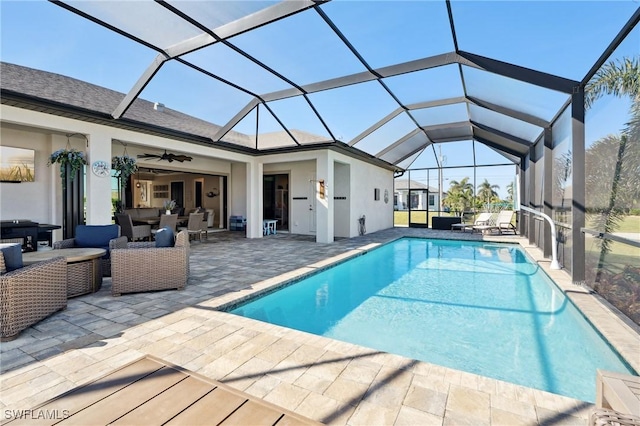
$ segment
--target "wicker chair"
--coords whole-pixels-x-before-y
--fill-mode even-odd
[[[119,225],[96,225],[102,229],[100,229],[101,239],[108,238],[108,241],[99,241],[94,245],[89,245],[85,244],[79,245],[75,237],[55,242],[53,245],[53,249],[58,249],[80,247],[91,247],[109,249],[109,241],[112,237],[109,237],[107,232],[112,232],[113,234],[112,238],[120,237],[121,233],[121,229]],[[111,270],[111,262],[109,254],[101,259],[101,267],[103,276],[110,276]],[[76,229],[76,233],[81,226],[82,226],[84,230],[83,234],[90,233],[93,225],[79,225]],[[108,226],[111,231],[106,230]]]
[[[118,296],[124,293],[140,292],[171,289],[183,289],[187,282],[189,274],[189,257],[190,245],[187,231],[182,231],[177,234],[174,247],[155,247],[155,242],[127,242],[125,237],[120,237],[110,242],[111,258],[112,296]]]
[[[7,273],[0,276],[0,341],[7,341],[15,339],[20,332],[55,312],[67,308],[67,265],[64,257],[57,257],[52,259],[36,263]],[[4,271],[4,257],[0,251],[0,269]]]
[[[151,229],[151,233],[154,239],[158,230],[163,228],[168,227],[174,231],[176,230],[177,224],[178,214],[172,214],[168,215],[164,214],[160,216],[160,221],[157,229]]]
[[[206,221],[203,220],[204,216],[204,213],[190,213],[187,225],[187,227],[182,227],[178,229],[188,232],[189,238],[197,239],[198,241],[202,241],[202,237],[204,233],[206,239],[207,232],[206,229]]]
[[[127,236],[129,241],[150,240],[151,236],[151,229],[150,225],[133,225],[132,217],[128,214],[120,214],[116,213],[115,216],[116,223],[121,226],[121,235]]]

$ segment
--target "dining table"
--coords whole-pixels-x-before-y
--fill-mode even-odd
[[[159,225],[160,221],[160,217],[144,217],[140,218],[132,218],[133,225],[138,224],[144,224],[148,225],[155,226]],[[178,216],[177,221],[177,223],[181,225],[187,222],[189,218],[189,216]]]
[[[150,226],[157,225],[158,225],[160,221],[160,217],[144,217],[142,218],[132,218],[132,221],[134,225],[139,224],[137,225],[143,224],[152,225]]]

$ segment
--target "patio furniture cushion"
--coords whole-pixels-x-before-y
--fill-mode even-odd
[[[75,247],[93,248],[102,248],[108,251],[104,258],[109,258],[109,241],[120,236],[119,225],[112,224],[110,225],[80,225],[76,226]]]
[[[23,267],[23,262],[21,244],[17,243],[5,243],[0,245],[0,250],[4,258],[4,262],[5,270],[0,270],[0,273],[10,272],[14,270],[19,269]]]
[[[174,233],[172,229],[168,227],[165,227],[158,230],[155,234],[155,247],[173,247],[175,242]]]

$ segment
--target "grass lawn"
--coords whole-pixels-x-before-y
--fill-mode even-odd
[[[409,226],[409,211],[394,211],[394,226]],[[413,211],[411,214],[412,223],[425,224],[427,223],[427,211]],[[447,213],[443,213],[439,215],[437,212],[429,212],[429,222],[428,224],[431,228],[431,220],[433,216],[449,216],[453,216],[453,214]]]
[[[408,226],[409,222],[408,223],[409,217],[408,211],[394,211],[394,226]],[[413,211],[411,215],[412,223],[426,224],[427,219],[427,211]],[[429,211],[429,222],[428,224],[431,229],[432,222],[431,219],[435,216],[457,216],[453,213],[449,213],[443,212],[439,214],[437,212]],[[463,222],[466,223],[473,223],[476,218],[465,214]]]
[[[640,216],[625,216],[619,226],[614,232],[631,232],[640,233]]]
[[[640,257],[640,248],[618,242],[611,242],[610,247],[610,252],[606,255],[605,260],[606,264],[619,265],[638,264]],[[640,233],[640,216],[625,216],[613,233]],[[599,257],[599,242],[592,236],[586,233],[585,239],[586,256],[594,256]]]

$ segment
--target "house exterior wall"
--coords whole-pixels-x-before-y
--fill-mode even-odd
[[[69,138],[70,147],[86,152],[89,165],[86,172],[86,224],[102,224],[111,222],[111,182],[109,178],[98,177],[91,173],[90,164],[100,159],[110,164],[112,155],[123,155],[124,145],[113,140],[126,141],[127,154],[133,157],[144,152],[160,152],[165,149],[180,152],[194,157],[193,161],[181,163],[161,162],[162,169],[188,171],[193,173],[214,174],[221,176],[229,176],[229,188],[237,187],[229,199],[229,207],[235,206],[239,214],[246,215],[246,203],[243,199],[246,193],[246,179],[235,174],[239,181],[234,184],[232,174],[232,164],[244,168],[243,162],[253,161],[253,157],[162,137],[67,118],[4,105],[0,105],[1,124],[0,129],[3,145],[35,149],[35,183],[0,183],[0,220],[27,219],[41,223],[62,224],[62,191],[58,165],[47,166],[50,154],[55,150],[65,148],[67,141],[66,135],[75,133],[87,135],[87,140],[82,136]],[[139,160],[139,166],[158,167],[157,160]],[[216,217],[220,217],[220,197],[215,197],[216,206],[203,206],[216,209]],[[52,233],[54,241],[61,239],[63,231],[57,230]],[[185,182],[185,196],[191,191],[193,185]],[[206,179],[205,188],[210,184]],[[156,200],[161,205],[162,201]]]
[[[372,164],[342,155],[336,154],[335,160],[351,165],[351,180],[350,184],[351,190],[351,212],[349,220],[350,237],[358,236],[358,219],[365,214],[366,231],[369,233],[393,227],[393,171],[380,168]],[[374,200],[374,191],[377,187],[380,195],[379,200]],[[387,195],[387,200],[385,203],[385,190]]]
[[[365,214],[367,232],[372,232],[393,227],[393,172],[355,158],[331,151],[324,150],[307,152],[267,155],[260,158],[264,163],[264,173],[290,173],[290,224],[292,234],[317,235],[318,241],[323,241],[322,238],[332,241],[334,236],[345,237],[353,237],[358,235],[358,219]],[[325,198],[320,200],[317,188],[317,182],[313,182],[321,179],[325,181]],[[324,164],[325,170],[332,169],[330,177],[324,172],[319,172],[318,164]],[[380,200],[374,200],[374,188],[380,189]],[[348,200],[341,200],[338,206],[336,197],[346,196]],[[387,190],[388,202],[384,201],[384,191]],[[310,209],[315,203],[315,217]],[[323,220],[323,208],[326,215]],[[343,184],[349,185],[346,189]]]
[[[312,226],[313,219],[312,212],[308,209],[311,202],[310,178],[316,174],[316,164],[314,160],[308,159],[301,159],[300,161],[288,162],[264,163],[264,174],[289,174],[289,198],[286,202],[289,208],[290,220],[290,232],[295,234],[312,235],[316,234]]]
[[[246,218],[247,214],[246,193],[247,180],[246,177],[246,164],[242,163],[231,163],[231,172],[229,185],[228,210],[230,216],[243,216]]]
[[[439,201],[438,203],[439,196],[437,192],[430,192],[428,196],[425,192],[414,192],[414,198],[412,203],[409,199],[409,191],[405,189],[400,189],[395,191],[394,198],[398,202],[393,206],[397,210],[409,210],[410,205],[412,210],[422,210],[437,211],[439,207]]]
[[[125,141],[128,155],[133,157],[146,152],[160,152],[165,149],[195,157],[192,162],[161,162],[162,169],[228,177],[228,215],[244,215],[248,221],[247,237],[252,238],[262,237],[262,177],[264,173],[290,173],[290,220],[292,233],[315,235],[318,242],[332,242],[335,234],[342,237],[358,236],[358,219],[366,214],[367,232],[393,227],[393,172],[353,157],[327,149],[311,151],[266,155],[259,157],[221,150],[211,147],[13,107],[0,105],[2,143],[11,146],[36,149],[36,182],[16,184],[1,183],[0,219],[29,219],[43,223],[62,224],[61,185],[58,166],[46,167],[50,153],[67,145],[67,134],[82,134],[69,140],[72,147],[86,152],[89,164],[86,175],[86,224],[102,224],[111,222],[111,179],[93,175],[90,170],[91,163],[99,160],[111,163],[111,156],[124,154],[124,145],[119,141]],[[170,181],[185,180],[185,207],[193,203],[193,176],[186,174],[164,179]],[[204,208],[214,208],[219,223],[223,197],[216,197]],[[220,177],[212,177],[213,182],[205,178],[205,192],[216,186],[222,191]],[[156,168],[160,165],[155,159],[147,160],[139,159],[138,166]],[[325,182],[325,197],[319,197],[319,179]],[[163,200],[148,200],[151,207],[160,207]],[[334,196],[346,197],[336,209]],[[54,241],[61,239],[63,231],[54,231]],[[374,201],[374,188],[379,189],[380,198]],[[147,189],[152,191],[155,177]]]
[[[52,220],[53,196],[47,183],[51,181],[54,174],[59,172],[58,167],[48,167],[47,163],[51,150],[51,136],[43,133],[37,133],[3,127],[0,130],[0,137],[3,146],[7,146],[31,149],[35,150],[35,181],[18,183],[0,183],[0,216],[1,220],[22,219],[27,219],[42,223],[48,223]]]

